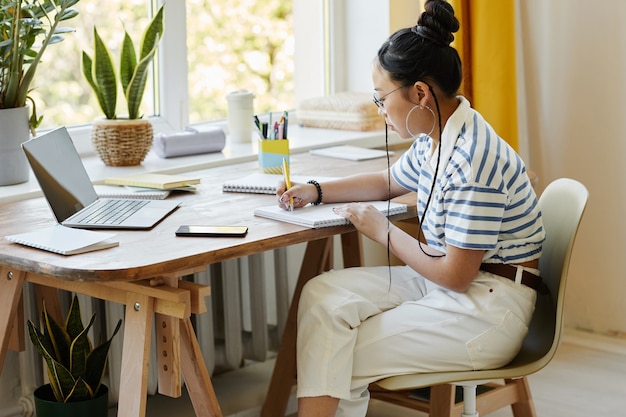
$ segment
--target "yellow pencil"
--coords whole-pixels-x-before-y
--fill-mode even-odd
[[[289,168],[286,158],[283,158],[283,173],[286,190],[289,190],[291,187]],[[289,203],[289,210],[293,212],[294,206],[294,202],[293,198],[290,198]]]

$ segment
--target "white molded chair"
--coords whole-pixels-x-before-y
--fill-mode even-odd
[[[572,248],[588,197],[588,190],[580,183],[572,179],[560,178],[548,185],[539,198],[546,236],[539,267],[543,281],[549,288],[549,295],[538,294],[536,307],[528,334],[518,355],[507,365],[501,368],[490,370],[411,374],[391,377],[374,383],[370,386],[371,397],[381,400],[429,413],[429,417],[476,417],[510,405],[515,417],[536,417],[535,410],[526,376],[539,371],[551,361],[559,345],[562,337],[565,289]],[[416,395],[416,389],[430,387],[430,399],[423,399]],[[456,384],[463,387],[463,401],[455,402]],[[504,383],[487,382],[504,379]],[[477,395],[477,385],[481,386],[481,393]]]

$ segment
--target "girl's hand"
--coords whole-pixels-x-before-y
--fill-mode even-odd
[[[360,232],[369,238],[381,244],[386,245],[388,235],[389,221],[385,215],[372,205],[365,203],[349,203],[334,209],[335,214],[339,215],[349,220],[356,228]]]
[[[292,187],[286,191],[285,182],[281,180],[278,184],[277,188],[278,206],[286,210],[289,210],[289,202],[290,198],[293,198],[294,204],[294,208],[300,208],[305,206],[308,204],[317,200],[317,190],[315,186],[311,184],[292,183]]]

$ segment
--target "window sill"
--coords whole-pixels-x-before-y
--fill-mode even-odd
[[[250,161],[257,159],[258,149],[256,136],[248,143],[232,143],[227,139],[225,148],[221,152],[165,159],[159,158],[152,149],[141,165],[130,167],[110,167],[105,165],[96,154],[87,154],[83,155],[83,161],[91,180],[95,183],[102,182],[106,177],[128,175],[140,172],[180,173]],[[371,148],[385,146],[384,131],[375,131],[365,132],[307,128],[293,125],[290,129],[290,150],[291,154],[307,152],[311,149],[341,144],[347,144]],[[30,181],[20,184],[0,187],[0,203],[4,203],[42,196],[38,183],[31,173]],[[389,144],[393,145],[402,141],[396,134],[389,134]]]

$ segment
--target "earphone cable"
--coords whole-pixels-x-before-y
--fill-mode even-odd
[[[389,291],[391,288],[391,259],[390,238],[390,234],[391,226],[389,217],[390,213],[391,193],[391,182],[390,161],[390,157],[388,137],[388,126],[385,122],[385,145],[387,164],[387,180],[388,184],[387,207],[387,260],[388,264],[389,284]]]
[[[437,161],[430,192],[423,212],[420,220],[418,215],[418,234],[417,239],[420,250],[427,256],[432,258],[436,258],[444,256],[443,254],[439,255],[435,255],[427,253],[422,246],[421,237],[424,236],[422,230],[422,226],[424,222],[427,211],[429,207],[437,180],[438,173],[440,165],[441,157],[442,128],[440,107],[435,92],[429,84],[429,89],[431,92],[435,101],[435,105],[437,110],[437,118],[439,134],[440,138],[437,147]]]

